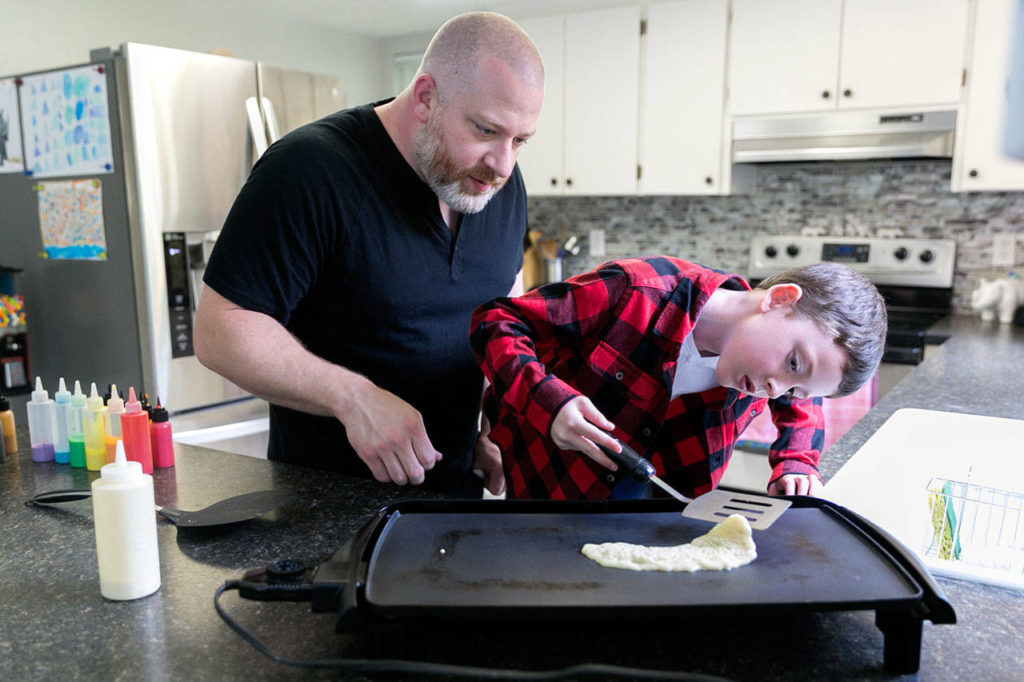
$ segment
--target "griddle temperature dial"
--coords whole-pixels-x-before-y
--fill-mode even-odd
[[[930,250],[924,250],[919,256],[920,261],[927,264],[934,260],[934,253]]]
[[[778,251],[774,245],[768,245],[765,249],[764,254],[769,258],[774,258],[778,255]]]
[[[795,244],[788,245],[786,250],[787,254],[791,257],[796,257],[800,252],[800,248]]]
[[[901,247],[897,248],[894,252],[894,256],[895,256],[897,260],[903,261],[908,257],[909,253],[906,247]]]

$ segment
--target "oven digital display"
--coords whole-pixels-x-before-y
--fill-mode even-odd
[[[830,262],[851,263],[866,263],[869,257],[870,247],[868,244],[825,243],[822,247],[822,260]]]

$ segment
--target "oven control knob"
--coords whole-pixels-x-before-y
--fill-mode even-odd
[[[905,260],[908,257],[909,253],[906,247],[901,246],[894,250],[894,254],[895,258],[901,261]]]
[[[800,252],[799,247],[795,244],[790,244],[786,249],[786,253],[791,257],[796,257]]]
[[[774,258],[777,256],[778,252],[775,246],[770,245],[765,248],[765,255],[769,258]]]
[[[924,250],[919,256],[920,261],[924,263],[931,263],[934,259],[934,253],[930,250]]]

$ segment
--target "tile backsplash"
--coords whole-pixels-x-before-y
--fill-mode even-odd
[[[1024,192],[953,193],[949,191],[951,161],[945,160],[916,160],[794,163],[758,165],[752,193],[718,197],[658,196],[584,197],[530,197],[529,204],[531,229],[541,229],[546,236],[577,235],[582,241],[581,255],[564,260],[564,276],[581,273],[608,259],[653,254],[669,254],[745,275],[749,241],[754,234],[799,234],[803,228],[815,228],[835,236],[882,236],[893,233],[916,238],[949,238],[957,241],[957,259],[953,299],[957,312],[970,313],[970,295],[979,278],[1005,276],[1008,270],[1022,271],[1021,243],[1024,239]],[[1017,241],[1017,260],[1014,267],[991,266],[994,234],[1013,233]],[[587,234],[594,229],[605,229],[606,256],[589,257]]]

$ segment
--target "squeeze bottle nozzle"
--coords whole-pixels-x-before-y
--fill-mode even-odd
[[[101,478],[114,482],[124,481],[142,474],[142,468],[140,462],[130,461],[127,458],[123,443],[119,440],[116,445],[114,461],[103,466],[101,470]]]
[[[87,398],[86,403],[86,407],[90,409],[97,409],[103,407],[103,398],[98,394],[95,382],[92,382],[89,396]]]
[[[75,380],[74,391],[71,396],[71,404],[76,407],[80,407],[84,408],[86,405],[86,397],[81,389],[80,380]]]
[[[58,389],[54,394],[54,398],[57,403],[69,403],[72,394],[66,388],[65,380],[62,376],[59,380],[59,385]]]
[[[125,403],[125,412],[130,414],[140,412],[142,408],[141,403],[137,400],[133,385],[129,389],[128,399]]]
[[[111,387],[110,397],[107,402],[107,408],[113,412],[119,412],[124,410],[125,402],[120,396],[117,390],[116,384],[112,384]]]
[[[31,394],[31,400],[38,402],[43,402],[49,399],[49,393],[44,389],[40,376],[36,377],[35,389]]]

